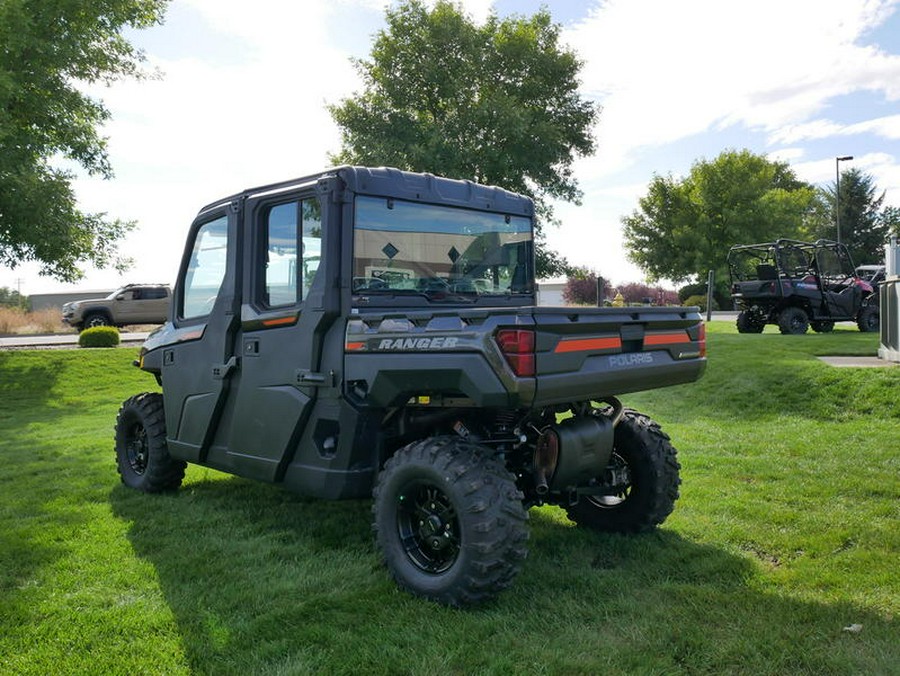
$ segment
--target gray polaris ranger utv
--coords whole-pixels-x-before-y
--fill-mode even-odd
[[[178,488],[188,461],[328,499],[373,497],[375,536],[387,567],[399,585],[413,593],[449,605],[480,603],[510,585],[526,555],[527,508],[546,503],[560,505],[577,524],[602,531],[634,533],[655,528],[672,511],[680,483],[675,448],[653,420],[620,404],[618,394],[694,381],[705,367],[705,332],[697,308],[552,308],[535,306],[532,201],[501,189],[397,170],[342,167],[309,177],[250,190],[203,207],[189,231],[169,321],[146,340],[136,364],[156,377],[164,392],[135,395],[122,405],[115,428],[118,469],[126,485],[150,493]]]

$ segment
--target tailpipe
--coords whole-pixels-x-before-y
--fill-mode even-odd
[[[540,435],[535,446],[533,461],[533,474],[536,493],[542,496],[549,492],[549,484],[555,472],[559,457],[559,438],[553,428],[546,428]]]

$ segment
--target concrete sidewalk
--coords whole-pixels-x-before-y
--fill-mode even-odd
[[[852,367],[859,368],[895,367],[900,366],[897,362],[893,362],[880,359],[876,356],[819,356],[818,359],[831,366],[842,368]]]
[[[78,334],[71,334],[55,334],[16,336],[18,335],[0,337],[0,349],[12,348],[71,347],[78,347]],[[148,332],[124,332],[119,335],[122,344],[138,343],[144,341],[149,334]]]

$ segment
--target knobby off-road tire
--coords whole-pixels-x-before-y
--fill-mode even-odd
[[[810,322],[810,324],[813,330],[818,333],[829,333],[833,331],[834,327],[834,322],[830,320],[814,320]]]
[[[858,329],[862,332],[871,332],[878,331],[880,326],[880,312],[878,306],[867,305],[859,311],[857,322]]]
[[[746,310],[740,312],[736,320],[736,326],[739,333],[761,333],[764,329],[765,325],[765,321],[760,318],[754,313]]]
[[[809,327],[809,319],[807,314],[802,308],[796,307],[787,307],[779,315],[778,323],[781,334],[801,335],[806,333]]]
[[[454,437],[437,437],[413,443],[400,449],[387,461],[374,489],[373,526],[384,563],[399,586],[413,594],[450,606],[464,606],[483,603],[511,585],[527,553],[527,514],[511,473],[485,448]]]
[[[166,429],[162,395],[157,393],[143,393],[130,398],[124,402],[118,413],[115,429],[115,445],[117,468],[123,483],[132,488],[151,493],[175,490],[181,485],[185,472],[186,462],[172,459],[168,452],[166,441]]]
[[[626,467],[631,480],[623,492],[613,496],[582,496],[575,505],[566,508],[568,517],[579,525],[604,532],[635,533],[650,531],[663,522],[672,511],[679,496],[679,465],[676,451],[669,438],[651,418],[628,408],[615,429],[614,444],[611,464]]]

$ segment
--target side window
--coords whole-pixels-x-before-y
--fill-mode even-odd
[[[277,307],[297,304],[306,297],[319,264],[321,249],[321,220],[319,202],[313,198],[276,205],[265,212],[262,234],[264,255],[263,295],[262,304],[266,307]]]
[[[297,278],[298,274],[297,261],[298,206],[296,202],[274,206],[269,210],[266,223],[265,294],[265,304],[270,307],[295,304],[299,300]]]
[[[151,287],[143,289],[142,298],[146,300],[157,299],[163,299],[167,297],[166,289],[162,288]]]
[[[320,204],[316,198],[301,201],[303,266],[302,273],[302,291],[304,299],[308,293],[320,262],[322,247],[322,228]]]
[[[201,317],[210,313],[225,276],[227,261],[227,217],[223,216],[201,226],[197,233],[183,287],[182,306],[180,316],[186,319]]]

